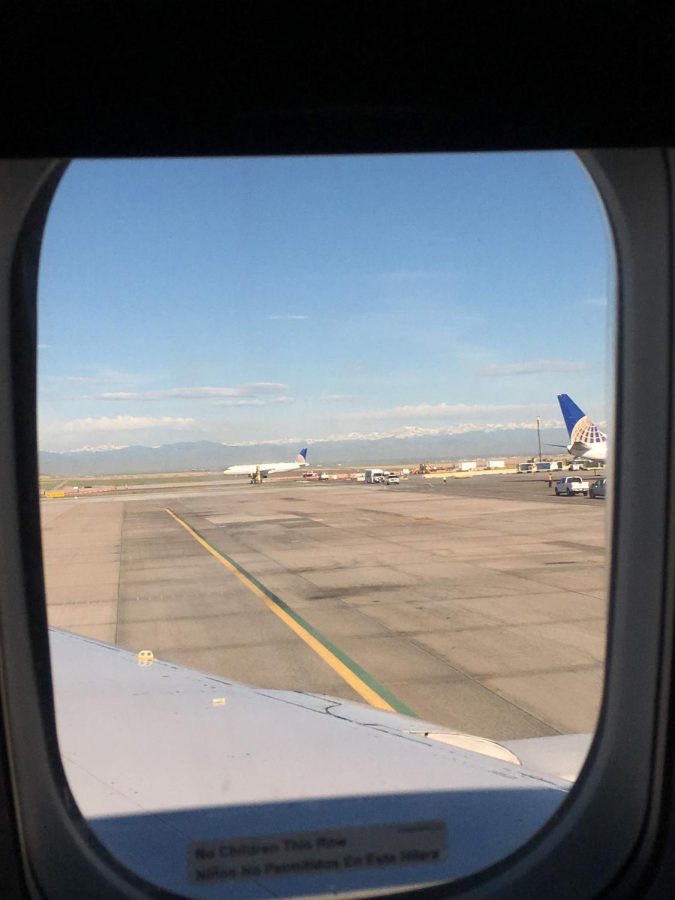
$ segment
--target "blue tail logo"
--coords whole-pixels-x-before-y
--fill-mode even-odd
[[[596,444],[606,441],[606,436],[574,402],[567,394],[559,394],[558,399],[570,440],[570,445],[581,444]]]
[[[308,450],[306,446],[300,450],[296,457],[296,462],[300,464],[306,463],[306,459]]]

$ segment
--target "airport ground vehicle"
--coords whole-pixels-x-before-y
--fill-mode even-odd
[[[578,495],[588,496],[589,488],[588,482],[584,481],[580,476],[566,476],[556,482],[555,489],[556,496],[565,495],[569,496]]]
[[[5,109],[3,145],[7,156],[37,158],[48,154],[310,152],[347,150],[484,149],[563,146],[672,147],[672,52],[667,10],[648,28],[635,9],[568,2],[551,5],[534,41],[527,29],[528,12],[537,25],[538,5],[524,3],[501,12],[482,4],[456,4],[460,28],[441,29],[428,6],[408,24],[396,54],[383,39],[381,10],[374,40],[360,15],[358,53],[350,56],[342,28],[324,28],[303,46],[302,72],[293,78],[282,29],[249,3],[248,40],[238,40],[236,25],[194,38],[175,5],[163,4],[161,30],[154,7],[116,5],[120,18],[105,28],[78,10],[70,21],[56,23],[48,13],[17,36],[12,20],[3,39],[21,48],[27,33],[37,47],[30,68],[14,55],[14,70],[3,69],[4,97],[22,105],[16,119]],[[673,536],[668,526],[673,464],[670,447],[672,371],[672,154],[667,150],[588,151],[584,158],[608,206],[620,250],[620,384],[616,441],[621,450],[616,479],[625,502],[613,526],[612,605],[616,611],[610,638],[606,701],[588,769],[558,820],[515,858],[453,890],[468,896],[646,897],[672,897],[675,852],[673,780],[673,621],[668,587],[673,558]],[[88,896],[144,896],[144,885],[126,874],[86,836],[86,825],[62,803],[67,791],[50,747],[49,682],[40,598],[39,539],[35,520],[30,365],[34,335],[10,345],[8,329],[20,327],[22,306],[15,297],[30,292],[30,258],[37,250],[40,207],[25,223],[8,190],[27,184],[26,170],[3,170],[2,291],[13,291],[12,316],[3,305],[2,454],[3,491],[0,637],[2,641],[1,869],[5,896],[73,896],[73,886]],[[69,27],[84,40],[67,69],[57,63],[65,50],[58,36]],[[645,435],[649,436],[651,465],[646,478],[639,475]],[[410,71],[429,73],[419,90],[411,89]],[[22,229],[21,268],[10,258]],[[118,103],[91,103],[102,94]],[[200,90],[188,90],[191,71]],[[106,35],[115,51],[100,46]],[[633,65],[624,64],[630,46]],[[273,86],[262,76],[273,72]]]
[[[590,487],[589,492],[589,497],[595,499],[595,498],[606,499],[606,486],[607,478],[601,478],[593,483]]]
[[[364,474],[366,483],[377,483],[382,479],[384,475],[384,469],[372,468],[374,469],[366,469]]]
[[[536,464],[536,472],[542,472],[559,471],[563,469],[563,465],[561,461],[543,461]]]
[[[399,475],[391,473],[385,477],[385,483],[389,485],[392,484],[399,484],[400,482]]]
[[[536,472],[536,467],[534,463],[519,463],[517,469],[518,474],[528,474]]]

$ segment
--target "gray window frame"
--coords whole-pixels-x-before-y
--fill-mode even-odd
[[[421,892],[473,898],[539,896],[562,899],[624,891],[645,875],[660,817],[667,744],[673,637],[672,582],[673,421],[673,199],[671,177],[675,154],[664,149],[584,151],[579,156],[593,180],[607,210],[617,257],[616,392],[612,435],[615,446],[612,497],[608,509],[612,542],[606,689],[596,736],[580,779],[555,819],[512,857],[467,880]],[[81,896],[118,897],[166,896],[125,871],[96,841],[72,802],[56,747],[47,650],[37,493],[30,494],[31,476],[35,481],[35,433],[34,382],[37,267],[44,218],[65,163],[32,159],[0,163],[0,422],[0,482],[4,490],[0,517],[0,681],[6,777],[0,786],[10,798],[0,808],[0,826],[17,831],[21,844],[1,843],[7,864],[21,858],[24,890],[31,896],[70,897],[75,884]],[[649,468],[643,466],[645,434],[650,435]]]

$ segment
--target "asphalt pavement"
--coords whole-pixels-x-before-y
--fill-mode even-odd
[[[601,698],[606,628],[605,501],[554,496],[541,476],[486,475],[467,479],[411,478],[397,486],[271,480],[257,487],[242,483],[178,490],[161,487],[147,496],[43,500],[42,505],[48,611],[51,624],[134,650],[151,650],[157,657],[255,686],[317,692],[409,711],[425,719],[487,737],[504,739],[593,730]]]

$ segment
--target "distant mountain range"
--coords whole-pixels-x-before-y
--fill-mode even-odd
[[[196,470],[215,471],[237,463],[258,463],[293,459],[298,448],[287,443],[234,446],[208,441],[165,444],[159,447],[131,446],[115,449],[62,452],[40,451],[39,456],[40,473],[44,475],[100,475],[175,472]],[[403,438],[391,437],[368,439],[309,442],[308,461],[312,467],[335,465],[376,465],[382,463],[416,463],[427,461],[472,458],[498,458],[506,456],[533,456],[538,452],[536,431],[529,429],[502,429],[486,432],[474,431],[461,434],[418,435]],[[542,436],[542,451],[553,455],[562,452],[544,441],[563,445],[568,437],[563,430],[548,429]]]

